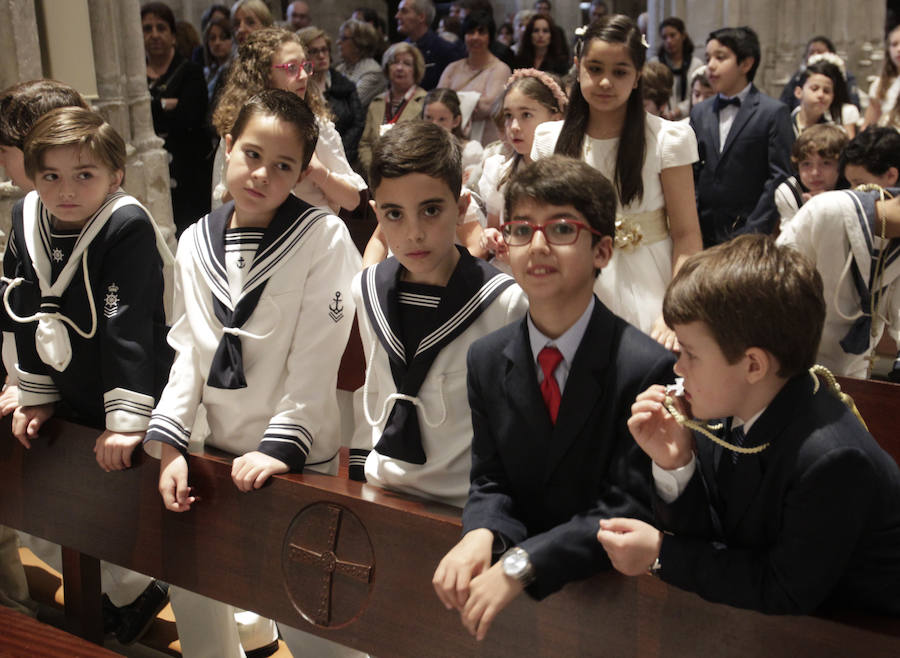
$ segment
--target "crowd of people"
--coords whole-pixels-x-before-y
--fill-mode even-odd
[[[900,468],[812,368],[818,363],[840,376],[871,377],[877,350],[896,355],[900,328],[900,26],[886,31],[884,69],[863,97],[828,37],[814,36],[780,101],[765,95],[753,82],[762,60],[758,35],[749,27],[717,28],[696,49],[680,17],[662,20],[655,54],[635,21],[597,1],[574,42],[553,20],[548,0],[497,28],[489,0],[456,0],[439,28],[431,0],[401,0],[395,19],[403,40],[388,44],[380,16],[360,8],[332,35],[317,27],[309,3],[299,0],[277,21],[262,0],[243,0],[204,11],[200,43],[179,48],[179,23],[165,2],[141,7],[153,125],[169,152],[174,217],[180,240],[174,257],[146,209],[122,189],[126,143],[73,89],[51,80],[22,83],[0,93],[0,167],[27,195],[15,206],[3,266],[3,362],[7,377],[0,408],[26,449],[53,415],[98,428],[97,462],[105,472],[127,469],[138,446],[159,460],[161,504],[179,514],[205,504],[192,489],[186,458],[197,439],[233,455],[233,484],[250,493],[276,474],[309,470],[336,476],[342,441],[349,450],[349,478],[463,508],[463,537],[436,566],[432,584],[439,599],[480,640],[506,605],[524,591],[538,600],[601,569],[652,574],[713,601],[770,613],[813,614],[848,608],[900,616]],[[241,656],[250,648],[244,627],[263,628],[264,645],[280,635],[296,655],[351,656],[358,652],[164,583],[104,563],[108,631],[132,643],[166,599],[172,603],[184,656]],[[365,381],[352,400],[353,427],[342,432],[336,392],[338,367],[355,317],[365,352]],[[0,600],[27,606],[14,532],[0,526],[0,583],[14,583]],[[345,221],[370,209],[378,224],[362,256],[352,242]],[[59,562],[58,548],[30,537],[42,557]],[[175,301],[168,315],[162,300],[171,279]],[[900,360],[881,375],[900,380]]]

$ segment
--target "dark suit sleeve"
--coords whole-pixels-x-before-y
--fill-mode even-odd
[[[755,233],[771,234],[779,222],[779,214],[774,201],[775,190],[791,173],[790,153],[794,138],[789,111],[785,105],[779,103],[770,118],[768,133],[768,166],[769,172],[760,197],[755,207],[745,222],[734,234]]]
[[[563,587],[566,583],[584,578],[610,567],[609,559],[596,537],[600,519],[620,517],[637,518],[649,522],[652,518],[650,499],[650,462],[631,436],[626,424],[635,395],[652,384],[671,382],[673,356],[660,348],[655,363],[634,364],[637,369],[644,369],[644,373],[623,385],[624,394],[618,399],[619,416],[615,421],[615,435],[613,439],[617,444],[606,473],[599,477],[596,499],[590,508],[576,514],[567,521],[545,532],[532,536],[519,544],[530,555],[537,578],[526,590],[537,599],[542,599]],[[623,344],[622,352],[634,357],[635,352]]]
[[[513,545],[525,539],[527,531],[516,510],[516,505],[488,416],[490,406],[489,383],[481,381],[479,369],[485,369],[479,358],[473,356],[474,349],[470,349],[467,358],[467,379],[468,397],[471,410],[473,431],[472,450],[472,462],[469,497],[463,512],[463,533],[479,528],[487,528],[500,535]]]
[[[795,480],[788,486],[780,509],[772,509],[773,521],[779,528],[775,538],[760,537],[758,546],[733,547],[711,542],[708,537],[694,537],[683,535],[665,535],[660,553],[661,576],[666,582],[698,594],[708,600],[769,613],[809,614],[819,607],[844,573],[862,531],[865,518],[859,511],[877,503],[875,484],[879,477],[865,453],[851,448],[837,448],[821,456],[804,469],[799,469]]]
[[[356,162],[358,155],[358,147],[361,136],[366,123],[366,113],[363,108],[355,88],[349,95],[348,99],[349,111],[351,122],[342,134],[342,138],[348,162],[352,164]]]

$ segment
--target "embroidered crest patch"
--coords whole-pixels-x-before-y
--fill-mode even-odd
[[[119,289],[115,283],[109,284],[109,286],[104,299],[104,307],[103,311],[106,318],[110,318],[117,314],[118,310],[118,305],[119,299],[117,293]]]
[[[58,248],[54,248],[52,251],[51,256],[54,262],[59,263],[64,259],[64,254],[62,250]]]
[[[341,291],[336,291],[329,307],[329,315],[335,323],[339,322],[343,317],[343,307],[341,303]]]

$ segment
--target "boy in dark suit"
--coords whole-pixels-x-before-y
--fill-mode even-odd
[[[673,357],[663,347],[606,309],[592,294],[596,274],[610,261],[616,198],[610,182],[587,164],[557,155],[527,165],[511,179],[505,197],[508,222],[501,226],[514,277],[529,297],[530,309],[526,318],[475,341],[468,353],[468,391],[473,427],[471,486],[463,515],[463,538],[440,562],[432,583],[445,607],[459,609],[465,628],[482,640],[495,616],[524,589],[540,600],[573,580],[584,578],[611,564],[594,537],[598,520],[628,513],[641,517],[648,514],[650,465],[628,436],[625,424],[633,398],[649,384],[670,380]]]
[[[617,569],[629,576],[651,571],[667,582],[713,601],[769,613],[810,614],[846,607],[900,615],[900,469],[824,381],[810,375],[825,316],[822,281],[812,264],[797,252],[761,236],[745,236],[687,259],[673,280],[664,301],[664,319],[674,330],[683,351],[674,371],[683,377],[684,398],[675,398],[678,413],[703,419],[724,418],[724,443],[683,429],[666,406],[664,388],[655,385],[637,397],[628,425],[637,443],[653,459],[654,509],[659,525],[671,535],[634,519],[601,520],[598,538]]]
[[[785,105],[761,93],[752,83],[760,61],[760,45],[756,33],[748,27],[718,29],[710,34],[706,46],[708,80],[718,95],[695,106],[691,112],[690,123],[697,136],[700,158],[695,167],[695,186],[704,247],[719,244],[741,233],[771,233],[777,225],[778,213],[774,203],[774,191],[791,173],[790,152],[794,137],[788,109]]]

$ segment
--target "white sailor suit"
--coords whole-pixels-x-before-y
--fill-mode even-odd
[[[352,325],[354,306],[349,293],[351,278],[361,267],[360,257],[343,222],[323,209],[311,206],[290,194],[265,229],[227,229],[234,207],[233,201],[220,207],[185,230],[180,239],[175,266],[174,322],[168,341],[177,352],[167,385],[151,419],[144,449],[158,456],[160,440],[186,453],[198,407],[204,405],[210,432],[205,443],[238,456],[255,450],[284,461],[294,473],[307,469],[333,474],[337,472],[341,430],[336,395],[338,366]],[[232,607],[173,586],[170,593],[184,656],[225,658],[243,656]],[[316,641],[306,634],[283,626],[281,632],[308,646]],[[327,656],[331,645],[319,652]]]
[[[811,259],[822,277],[826,307],[826,316],[816,361],[839,375],[866,378],[868,370],[868,355],[874,350],[886,328],[895,341],[900,339],[900,240],[882,240],[877,236],[881,229],[875,214],[875,203],[881,197],[878,191],[841,190],[822,193],[810,199],[784,227],[777,241],[781,245],[790,245]],[[900,194],[900,189],[892,188],[886,192]]]
[[[15,350],[8,344],[5,351],[14,358],[20,405],[55,403],[54,415],[97,428],[120,432],[137,432],[146,430],[155,401],[165,382],[172,354],[165,342],[166,327],[163,305],[163,260],[172,258],[145,208],[120,189],[108,196],[101,207],[79,230],[63,231],[54,228],[51,214],[33,191],[15,205],[12,215],[12,229],[4,259],[4,275],[1,293],[7,293],[0,316],[7,340],[14,336]],[[102,587],[116,606],[130,604],[151,581],[148,577],[102,562]],[[21,535],[22,541],[42,559],[60,569],[59,547],[42,539]]]
[[[404,268],[392,257],[361,272],[354,280],[352,289],[367,366],[365,385],[354,397],[355,428],[350,455],[351,478],[364,479],[370,483],[462,507],[468,497],[472,428],[467,392],[466,355],[471,342],[522,317],[528,311],[527,297],[511,278],[460,248],[460,261],[439,297],[405,292],[399,281]],[[404,303],[434,308],[413,357],[404,346],[400,316]]]
[[[279,208],[269,227],[264,230],[255,257],[245,259],[246,278],[238,291],[230,285],[226,255],[226,230],[234,203],[225,204],[187,229],[180,239],[175,268],[175,319],[168,341],[177,352],[168,383],[153,414],[145,445],[153,453],[152,441],[163,441],[186,453],[194,418],[202,400],[211,432],[206,443],[236,455],[256,450],[284,461],[296,473],[305,468],[335,474],[340,437],[336,392],[338,367],[352,323],[354,309],[349,290],[352,277],[359,269],[360,257],[343,222],[320,208],[312,207],[291,195]]]

